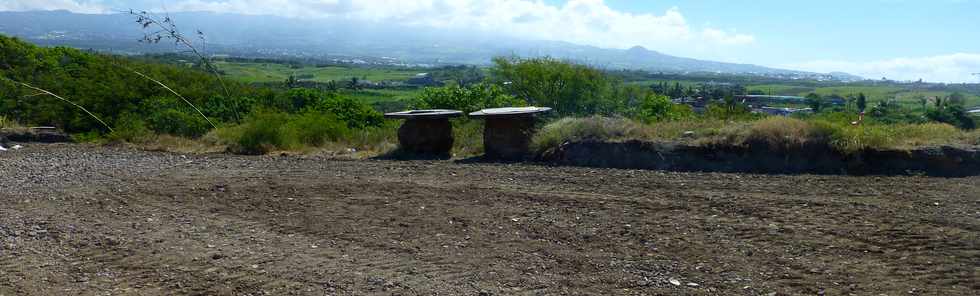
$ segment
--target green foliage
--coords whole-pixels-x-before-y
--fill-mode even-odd
[[[925,123],[926,118],[915,112],[912,109],[904,107],[893,100],[888,100],[875,103],[868,113],[870,119],[878,123],[888,124],[909,123]]]
[[[864,93],[859,93],[859,94],[856,99],[856,105],[858,109],[860,112],[864,112],[866,110],[867,106],[867,98]]]
[[[473,112],[487,108],[526,106],[526,102],[508,94],[500,86],[491,84],[480,83],[464,87],[454,85],[438,88],[426,88],[418,96],[413,104],[413,108],[418,109],[443,109],[460,110],[467,114]]]
[[[239,117],[243,114],[248,114],[251,110],[252,106],[256,104],[256,100],[251,97],[238,97],[226,98],[222,96],[216,96],[204,102],[206,103],[200,108],[204,114],[213,120],[217,120],[221,122],[236,122],[242,119]]]
[[[814,93],[810,93],[805,97],[808,106],[812,109],[814,113],[818,113],[823,110],[826,103],[823,97],[819,95]]]
[[[374,109],[369,105],[347,96],[342,96],[335,93],[328,93],[322,95],[318,101],[311,108],[317,111],[322,112],[331,113],[338,119],[344,122],[351,128],[358,128],[375,127],[379,126],[383,123],[384,119],[382,114]]]
[[[148,128],[146,123],[137,115],[128,113],[122,115],[116,120],[113,132],[109,135],[109,139],[134,143],[142,143],[151,139],[153,135],[153,131]]]
[[[761,118],[761,115],[753,114],[751,109],[744,104],[739,103],[729,98],[725,101],[721,103],[711,103],[706,107],[704,115],[706,118],[725,120],[749,120]]]
[[[166,109],[151,114],[146,118],[150,128],[156,133],[195,138],[205,134],[211,128],[205,119],[196,114],[175,109]],[[117,119],[117,125],[119,124]]]
[[[942,123],[946,123],[963,129],[971,130],[977,128],[976,120],[966,112],[966,109],[960,105],[945,105],[944,107],[929,109],[925,115],[929,120]]]
[[[150,128],[185,135],[199,135],[204,133],[196,126],[198,119],[186,123],[193,126],[181,128],[174,127],[186,117],[174,113],[162,114],[162,110],[147,102],[174,97],[170,92],[129,70],[134,69],[166,84],[198,106],[210,106],[205,111],[226,120],[231,120],[235,111],[247,110],[246,105],[220,98],[213,98],[214,91],[221,88],[216,78],[203,71],[170,65],[140,62],[134,59],[91,53],[65,47],[45,48],[37,47],[14,38],[0,36],[0,76],[33,85],[64,97],[90,110],[113,126],[130,124],[132,122],[119,122],[126,113],[145,118]],[[53,97],[38,94],[0,78],[0,113],[16,121],[28,124],[57,126],[71,133],[106,132],[105,127],[81,111]],[[237,83],[228,83],[231,96],[243,98],[256,96],[255,89]],[[186,114],[183,104],[167,105]],[[217,104],[213,100],[224,101]]]
[[[688,106],[675,104],[668,99],[667,96],[648,93],[642,100],[639,106],[636,117],[642,121],[647,122],[674,120],[693,117],[695,112]]]
[[[247,116],[240,125],[221,129],[217,132],[219,137],[229,145],[229,151],[240,154],[258,155],[277,150],[293,149],[305,146],[319,147],[329,142],[344,138],[351,132],[346,123],[342,122],[332,115],[311,110],[295,115],[273,110],[257,110]]]
[[[561,116],[576,115],[604,114],[608,115],[623,111],[625,98],[615,96],[616,88],[621,87],[621,82],[598,70],[587,66],[550,58],[532,58],[528,59],[512,58],[494,58],[495,67],[491,69],[494,81],[505,86],[508,91],[518,97],[526,100],[531,105],[552,107]]]
[[[321,146],[331,141],[335,141],[344,137],[351,132],[346,123],[337,119],[334,115],[317,112],[311,110],[297,115],[292,116],[286,125],[286,133],[295,137],[297,142],[305,145],[314,146]]]

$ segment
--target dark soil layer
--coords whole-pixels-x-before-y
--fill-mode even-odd
[[[615,142],[586,141],[565,144],[543,156],[545,161],[563,165],[631,169],[647,169],[696,172],[732,172],[778,174],[802,174],[899,175],[913,175],[920,174],[932,176],[959,177],[980,175],[980,152],[977,148],[937,147],[915,149],[910,151],[894,150],[867,150],[849,154],[841,153],[829,147],[820,145],[797,147],[789,149],[774,149],[765,145],[710,147],[664,143],[653,143],[637,141]]]
[[[70,136],[60,131],[51,129],[25,129],[23,130],[12,131],[4,130],[0,130],[0,140],[6,139],[7,141],[27,143],[29,142],[48,143],[66,143],[72,141]]]
[[[0,295],[584,295],[980,295],[980,177],[952,179],[917,176],[875,177],[664,172],[523,165],[463,164],[446,161],[346,161],[295,157],[185,156],[108,147],[56,144],[32,146],[0,154]]]

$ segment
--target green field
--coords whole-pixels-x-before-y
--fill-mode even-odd
[[[299,68],[293,68],[288,65],[271,63],[245,63],[217,62],[216,66],[227,75],[247,83],[280,82],[284,81],[291,75],[300,80],[306,80],[319,82],[340,81],[347,81],[354,77],[377,82],[378,81],[405,80],[411,78],[420,72],[416,70],[400,68],[384,68],[350,67],[333,66],[321,67],[306,66]]]
[[[263,63],[218,62],[217,66],[229,76],[246,83],[264,83],[284,81],[291,75],[300,80],[320,82],[339,81],[347,81],[354,77],[364,80],[375,81],[403,81],[413,77],[424,70],[392,67],[384,67],[330,66],[322,67],[306,66],[295,68],[285,64]],[[745,86],[750,91],[760,91],[767,94],[778,95],[804,96],[810,93],[825,95],[837,94],[844,97],[863,93],[869,98],[869,102],[874,102],[897,98],[901,104],[912,107],[919,105],[918,97],[948,96],[953,92],[917,90],[894,85],[872,85],[818,86],[795,85],[791,83],[784,84],[758,84]],[[388,89],[372,90],[349,91],[350,95],[372,104],[385,104],[393,102],[404,102],[415,97],[420,90]],[[668,84],[680,83],[683,87],[696,86],[705,81],[689,80],[669,80]],[[966,94],[966,106],[980,106],[980,95]],[[627,84],[646,86],[662,82],[651,80],[627,81]]]
[[[746,88],[751,91],[755,90],[774,95],[804,96],[810,93],[815,93],[821,95],[830,95],[834,94],[846,97],[850,95],[855,95],[859,93],[864,93],[868,98],[869,102],[874,102],[892,99],[897,99],[901,104],[908,105],[919,105],[918,97],[923,96],[927,98],[934,97],[946,97],[953,93],[949,91],[930,91],[909,89],[895,86],[839,86],[811,87],[782,84],[768,84],[766,85],[751,85]],[[980,106],[980,96],[969,94],[964,94],[966,97],[966,106]]]

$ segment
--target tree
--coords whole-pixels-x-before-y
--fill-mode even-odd
[[[487,108],[510,107],[526,106],[526,102],[508,94],[499,85],[480,83],[464,87],[457,85],[453,85],[437,88],[427,88],[422,91],[416,99],[412,107],[416,109],[445,109],[460,110],[467,114],[476,111]]]
[[[565,116],[573,115],[614,114],[624,111],[626,99],[615,96],[616,90],[622,87],[622,83],[599,70],[588,66],[551,58],[503,58],[499,57],[494,59],[495,66],[491,68],[492,82],[503,86],[509,93],[527,101],[531,105],[552,107],[557,114]]]
[[[693,111],[689,106],[673,104],[667,96],[648,93],[641,101],[637,116],[641,120],[647,122],[651,122],[667,120],[674,120],[686,117],[693,116]]]
[[[285,84],[286,88],[293,88],[297,86],[298,82],[298,81],[294,75],[289,75],[284,84]]]
[[[812,109],[814,113],[820,113],[825,105],[824,98],[819,95],[814,93],[811,93],[805,96],[807,104]]]
[[[857,107],[860,112],[864,112],[866,110],[867,106],[867,99],[864,93],[859,93],[856,103]]]

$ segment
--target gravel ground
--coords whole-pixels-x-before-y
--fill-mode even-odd
[[[230,295],[611,295],[979,295],[980,283],[980,178],[797,176],[665,172],[431,161],[347,161],[313,157],[189,155],[139,151],[120,147],[49,144],[0,154],[0,295],[156,295],[169,294]]]

